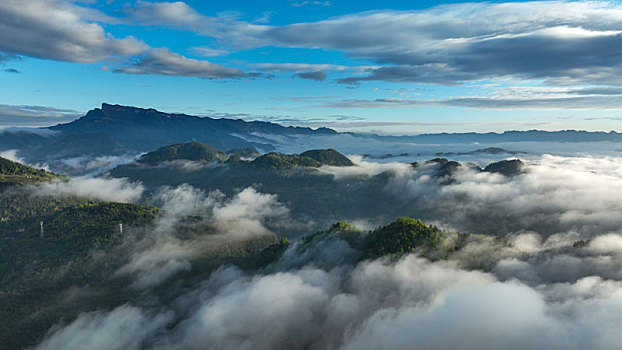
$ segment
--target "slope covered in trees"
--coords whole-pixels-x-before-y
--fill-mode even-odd
[[[313,159],[319,162],[323,165],[338,166],[353,166],[354,164],[346,157],[340,153],[333,149],[323,149],[321,150],[312,150],[306,151],[300,154],[300,157],[308,157]]]
[[[42,169],[38,169],[28,166],[0,157],[0,190],[15,185],[21,185],[34,183],[42,181],[49,181],[58,176],[57,175],[46,171]]]
[[[442,237],[439,229],[433,226],[426,225],[419,220],[406,217],[401,217],[388,225],[377,229],[369,233],[365,241],[364,250],[367,256],[374,257],[390,254],[402,253],[406,253],[414,251],[420,247],[434,247],[441,243]]]
[[[150,152],[140,157],[136,162],[153,165],[167,161],[179,160],[202,161],[224,161],[228,158],[227,154],[223,153],[208,145],[197,142],[192,142],[190,143],[176,144],[162,147],[152,152]]]

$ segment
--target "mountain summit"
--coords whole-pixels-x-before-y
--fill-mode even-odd
[[[265,134],[286,135],[324,135],[337,134],[334,130],[326,128],[313,129],[304,127],[285,127],[274,123],[258,121],[247,122],[240,119],[213,118],[161,112],[154,109],[146,109],[128,106],[114,105],[103,103],[101,108],[91,110],[84,116],[72,122],[49,127],[52,131],[60,131],[66,134],[80,134],[103,133],[108,134],[126,143],[139,151],[149,151],[168,144],[196,141],[209,144],[219,149],[227,149],[254,146],[260,149],[269,150],[275,149],[268,140],[261,136]]]

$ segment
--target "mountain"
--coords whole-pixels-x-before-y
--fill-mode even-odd
[[[350,133],[354,136],[372,138],[380,141],[391,142],[409,142],[423,144],[453,144],[476,143],[499,143],[522,142],[596,142],[609,141],[622,142],[622,134],[615,131],[605,132],[592,132],[581,130],[572,130],[550,131],[537,130],[517,131],[514,130],[501,133],[490,132],[486,133],[478,133],[474,132],[464,133],[435,133],[414,135],[394,136],[389,136],[370,134],[366,135]],[[489,152],[478,152],[481,153],[491,153]]]
[[[191,142],[199,142],[209,144],[219,149],[239,149],[243,148],[267,151],[275,150],[274,141],[263,136],[267,135],[291,137],[302,135],[336,135],[336,131],[326,128],[286,127],[274,123],[258,121],[247,122],[239,119],[217,119],[180,114],[163,113],[154,109],[146,109],[134,107],[108,104],[104,103],[101,107],[91,110],[84,116],[72,122],[35,130],[31,132],[20,130],[8,130],[0,133],[0,150],[17,149],[20,155],[30,163],[44,162],[53,166],[64,158],[115,156],[149,152],[167,145]]]
[[[308,222],[315,230],[335,221],[363,217],[384,221],[396,216],[408,215],[413,212],[413,202],[397,199],[390,189],[395,185],[395,174],[392,169],[374,174],[369,172],[365,167],[352,164],[349,159],[334,150],[312,150],[297,154],[281,154],[270,152],[251,161],[244,161],[234,156],[224,162],[219,161],[220,166],[199,163],[184,167],[182,163],[172,163],[165,161],[150,164],[138,162],[119,165],[109,172],[109,176],[142,182],[148,190],[155,192],[164,185],[173,187],[185,184],[207,191],[219,190],[228,195],[233,195],[240,189],[252,186],[264,193],[276,194],[281,202],[288,204],[292,217],[303,222]],[[413,178],[431,178],[433,183],[443,186],[457,183],[461,171],[482,172],[481,168],[474,164],[447,160],[443,158],[437,158],[421,164],[413,164],[413,168],[417,171]],[[499,165],[491,162],[486,171],[514,175],[513,167],[519,164],[512,162],[504,162]],[[321,168],[329,164],[351,164],[339,167]],[[347,174],[344,176],[335,176],[335,174]],[[344,157],[348,162],[341,163]]]
[[[83,117],[69,123],[56,125],[48,129],[61,132],[66,135],[73,134],[100,133],[108,134],[119,140],[131,148],[140,151],[149,151],[168,144],[196,141],[210,144],[220,149],[252,147],[268,150],[274,149],[269,140],[255,135],[266,134],[285,135],[336,134],[333,130],[322,128],[316,130],[300,127],[286,127],[273,123],[256,121],[248,122],[238,119],[217,119],[180,114],[163,113],[154,109],[146,109],[134,107],[108,104],[104,103],[101,108],[91,110]]]
[[[160,112],[156,110],[103,103],[101,107],[91,110],[82,117],[72,122],[28,131],[21,129],[10,129],[0,132],[0,151],[15,150],[29,164],[46,164],[54,171],[79,175],[93,170],[92,158],[103,158],[94,163],[115,163],[107,169],[122,161],[134,159],[143,153],[150,152],[168,145],[195,142],[208,144],[220,150],[238,149],[236,156],[242,159],[255,158],[259,155],[246,151],[253,149],[262,153],[286,149],[287,145],[304,144],[305,139],[313,147],[332,147],[340,149],[354,138],[364,141],[371,139],[385,143],[395,143],[395,150],[407,144],[436,144],[443,145],[473,143],[487,144],[517,142],[575,142],[622,141],[622,134],[615,132],[593,132],[569,130],[551,132],[538,130],[522,131],[508,131],[501,133],[458,133],[424,134],[412,136],[387,136],[370,134],[340,133],[328,128],[287,127],[274,123],[258,121],[249,122],[238,119],[218,119],[181,114]],[[438,156],[489,154],[497,155],[502,153],[517,154],[500,148],[488,147],[465,153],[437,153]],[[343,159],[330,158],[319,160],[308,154],[303,156],[328,164],[345,166],[348,162]],[[392,158],[394,154],[387,154],[379,158]],[[397,156],[410,156],[407,152]]]

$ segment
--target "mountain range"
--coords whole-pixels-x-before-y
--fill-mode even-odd
[[[67,123],[44,128],[29,130],[7,130],[0,134],[0,150],[17,150],[22,158],[30,163],[45,162],[49,163],[63,158],[82,157],[115,156],[148,152],[166,145],[195,141],[209,144],[221,149],[252,147],[265,151],[270,151],[275,149],[271,141],[263,137],[264,134],[285,136],[298,135],[332,135],[337,133],[333,130],[325,128],[314,129],[302,127],[286,127],[274,123],[258,121],[247,122],[239,119],[217,119],[179,114],[162,113],[156,110],[108,104],[104,103],[100,108],[93,109],[77,120]]]
[[[51,170],[77,174],[67,167],[67,159],[83,159],[97,157],[125,157],[136,158],[139,154],[149,152],[168,145],[195,142],[208,144],[219,150],[246,149],[257,150],[262,153],[278,150],[280,140],[288,139],[297,140],[307,137],[325,137],[328,147],[338,148],[340,137],[354,137],[360,140],[371,139],[385,143],[440,144],[525,142],[530,141],[571,142],[622,141],[622,134],[612,131],[607,133],[570,130],[552,132],[536,130],[524,131],[507,131],[503,133],[458,133],[424,134],[412,136],[385,136],[372,134],[340,133],[329,128],[287,127],[275,123],[260,121],[249,122],[238,119],[218,119],[180,114],[163,113],[154,109],[148,109],[103,103],[101,107],[93,109],[80,118],[68,123],[36,129],[7,129],[0,133],[0,151],[16,150],[19,157],[29,164],[48,164]]]

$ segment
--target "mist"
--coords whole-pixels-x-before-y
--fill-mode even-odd
[[[79,193],[90,197],[105,196],[95,189],[115,187],[125,200],[138,200],[162,208],[162,214],[151,226],[132,229],[118,250],[125,261],[112,278],[130,279],[129,289],[144,293],[144,297],[113,308],[83,313],[75,319],[52,327],[36,349],[80,348],[87,344],[90,349],[421,349],[617,349],[622,339],[619,330],[622,307],[622,221],[618,215],[622,210],[618,195],[622,190],[621,158],[544,155],[528,159],[522,173],[512,176],[483,172],[465,164],[447,178],[434,176],[439,164],[425,162],[416,167],[401,162],[375,162],[351,155],[355,167],[320,167],[319,173],[334,175],[334,181],[388,174],[382,193],[403,204],[412,215],[443,228],[449,242],[459,236],[451,232],[486,234],[469,236],[461,248],[443,258],[422,252],[377,259],[362,259],[360,252],[344,239],[295,240],[278,260],[262,268],[246,270],[227,263],[212,271],[198,271],[195,261],[241,243],[266,238],[265,244],[275,243],[282,229],[297,225],[287,206],[277,196],[249,186],[229,196],[218,190],[207,191],[187,185],[164,187],[148,193],[139,184],[123,180],[97,179],[86,193],[80,186],[96,179],[73,179],[68,184],[56,183],[43,186],[56,195]],[[361,218],[356,222],[364,231],[379,223]],[[178,276],[192,273],[202,277],[170,283]],[[153,291],[166,285],[166,299],[155,298]]]
[[[568,258],[563,253],[550,253],[548,259],[538,262],[534,256],[523,251],[515,256],[513,272],[508,276],[508,258],[499,260],[490,272],[461,268],[459,260],[431,261],[411,254],[393,262],[385,259],[360,262],[354,265],[342,264],[327,269],[317,268],[318,261],[312,261],[300,268],[283,268],[288,262],[284,260],[265,273],[250,274],[233,267],[223,267],[193,289],[179,295],[171,305],[151,307],[122,306],[107,313],[98,312],[83,315],[69,325],[51,332],[38,349],[52,348],[53,344],[94,344],[89,348],[222,349],[374,349],[386,347],[400,349],[442,349],[455,348],[478,349],[585,349],[617,349],[620,340],[618,315],[622,308],[622,282],[598,276],[599,269],[594,270],[592,275],[578,279],[541,280],[533,287],[519,278],[531,268],[545,269],[550,259]],[[580,263],[588,263],[599,255],[590,255],[596,245],[573,256]],[[133,321],[124,328],[109,326],[119,319]],[[127,329],[136,329],[135,337],[126,338]],[[175,319],[173,328],[165,326],[163,320]],[[99,345],[96,339],[111,339]],[[608,257],[619,258],[619,250]]]
[[[163,212],[153,225],[127,236],[121,250],[130,252],[130,261],[117,271],[116,275],[134,275],[139,276],[134,285],[138,289],[156,286],[177,272],[190,269],[190,259],[205,256],[214,256],[226,249],[248,241],[263,241],[269,243],[276,241],[276,235],[267,227],[267,223],[286,223],[288,219],[288,208],[278,201],[276,196],[260,193],[251,187],[241,190],[229,199],[220,191],[205,192],[187,185],[183,185],[175,188],[163,188],[149,198],[148,202],[159,206]]]
[[[28,189],[35,195],[43,195],[63,197],[77,196],[92,199],[105,201],[128,202],[138,202],[146,188],[139,182],[132,182],[121,178],[103,178],[81,177],[72,177],[67,179],[55,180],[51,182],[43,182]]]

